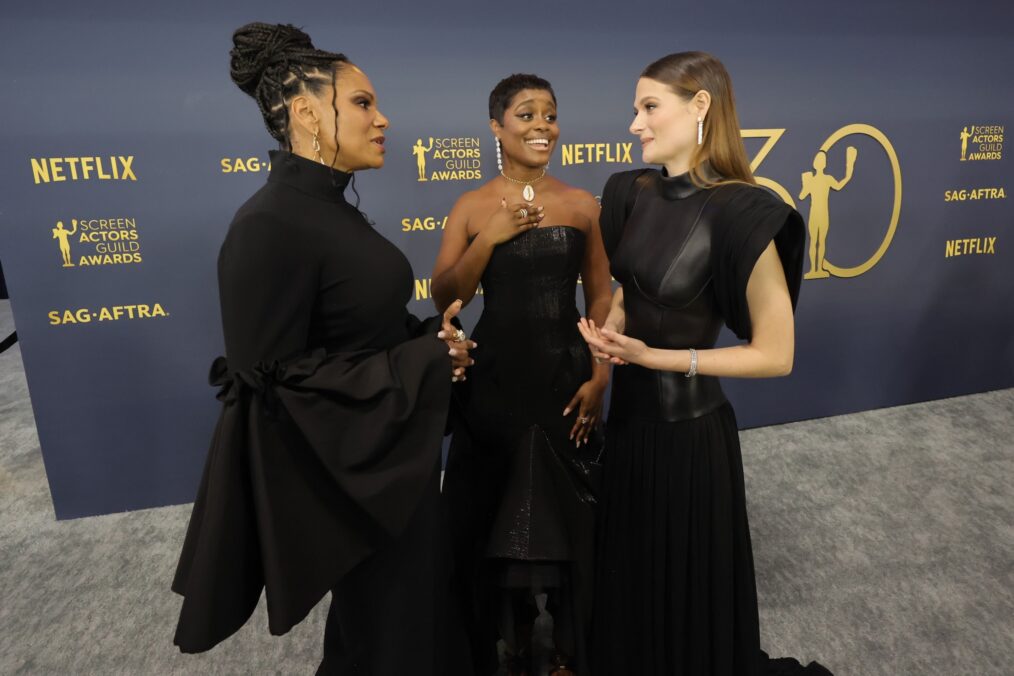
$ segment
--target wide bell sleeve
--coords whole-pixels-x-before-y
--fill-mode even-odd
[[[797,211],[765,189],[747,185],[728,185],[715,189],[723,192],[716,195],[717,214],[712,231],[712,257],[713,279],[717,303],[727,326],[741,339],[750,340],[752,330],[746,291],[748,282],[757,261],[770,242],[774,242],[783,267],[793,307],[795,310],[801,285],[806,236],[803,219]]]
[[[243,626],[265,590],[271,634],[282,634],[298,623],[347,572],[404,530],[438,466],[451,386],[446,344],[436,338],[433,321],[418,323],[418,336],[386,350],[333,353],[307,350],[306,339],[317,279],[312,256],[296,239],[282,241],[285,231],[252,229],[251,236],[264,235],[257,247],[253,241],[227,241],[219,265],[228,359],[217,359],[210,374],[224,404],[209,451],[173,585],[184,598],[174,642],[186,653],[208,650]]]

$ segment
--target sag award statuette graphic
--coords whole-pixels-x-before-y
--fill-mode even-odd
[[[963,129],[960,135],[961,145],[961,161],[967,161],[967,155],[968,141],[972,134],[968,130],[967,126],[963,128]]]
[[[426,153],[433,151],[434,141],[433,137],[429,137],[429,143],[428,147],[423,145],[421,137],[413,147],[412,151],[416,158],[418,173],[418,181],[423,182],[427,181],[426,172]]]
[[[63,262],[63,267],[75,267],[72,259],[69,238],[76,233],[78,224],[77,219],[72,219],[72,230],[66,230],[62,221],[58,221],[56,228],[52,228],[53,239],[57,239]]]
[[[830,278],[830,272],[825,269],[826,239],[830,224],[829,203],[830,191],[841,191],[851,180],[858,150],[850,145],[847,149],[845,176],[839,180],[824,172],[827,165],[827,153],[823,150],[818,151],[813,160],[813,171],[802,173],[802,188],[798,199],[803,200],[809,197],[811,203],[808,222],[808,229],[810,241],[809,255],[811,268],[805,275],[806,279]]]

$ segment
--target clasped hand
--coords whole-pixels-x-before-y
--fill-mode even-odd
[[[462,381],[466,379],[465,369],[475,363],[469,355],[469,351],[478,347],[475,342],[464,337],[464,332],[459,330],[451,321],[460,311],[464,304],[460,299],[453,302],[443,313],[442,327],[436,336],[445,342],[449,349],[448,353],[451,359],[452,369],[452,382]]]
[[[607,360],[616,365],[638,364],[646,357],[648,348],[643,341],[628,337],[607,327],[597,327],[593,321],[586,318],[581,318],[578,324],[579,331],[590,347],[593,355],[596,359]]]

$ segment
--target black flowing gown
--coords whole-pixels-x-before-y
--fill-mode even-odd
[[[505,589],[552,589],[559,605],[550,609],[557,627],[558,649],[575,660],[570,664],[580,671],[586,663],[586,637],[590,622],[595,501],[594,466],[601,452],[601,435],[592,435],[589,444],[577,448],[568,437],[579,412],[561,415],[574,394],[591,376],[591,356],[577,329],[576,287],[587,238],[578,228],[558,225],[538,227],[496,247],[482,276],[483,312],[472,336],[479,346],[472,352],[476,363],[454,395],[461,401],[448,458],[444,486],[450,508],[457,567],[463,585],[477,674],[490,674],[496,669],[497,624]]]
[[[237,211],[219,255],[219,286],[227,359],[217,359],[211,372],[223,406],[207,459],[172,589],[185,597],[174,642],[185,652],[206,651],[235,632],[248,618],[265,590],[271,634],[283,634],[304,618],[328,591],[333,591],[320,673],[388,675],[460,673],[448,647],[467,644],[446,617],[450,550],[439,486],[440,453],[450,396],[450,364],[445,343],[437,339],[438,317],[422,323],[405,310],[415,281],[408,262],[343,196],[351,176],[285,152],[273,152],[269,181]]]
[[[828,674],[819,664],[803,667],[793,659],[769,660],[760,648],[756,589],[736,417],[716,377],[660,371],[632,365],[615,368],[604,458],[604,478],[598,536],[593,645],[596,674],[755,676],[761,674]],[[777,247],[794,306],[800,289],[805,236],[800,215],[764,189],[744,184],[727,184],[709,189],[696,188],[687,174],[671,177],[652,169],[612,175],[603,192],[602,232],[614,276],[623,286],[627,334],[660,349],[713,348],[723,323],[744,340],[752,335],[745,288],[758,257],[773,240]]]

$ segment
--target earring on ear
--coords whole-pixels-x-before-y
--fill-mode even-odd
[[[697,120],[697,144],[702,146],[703,140],[703,122],[702,117],[699,116]]]
[[[501,173],[503,170],[501,147],[500,139],[497,137],[495,137],[496,152],[498,169]]]
[[[318,133],[317,131],[313,131],[312,146],[318,162],[322,164],[325,164],[321,154],[321,147],[319,142]]]

